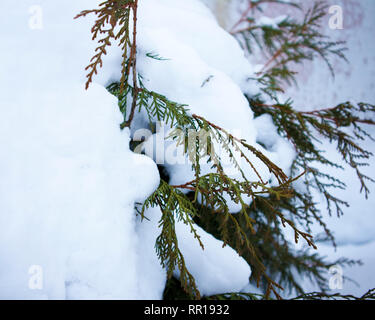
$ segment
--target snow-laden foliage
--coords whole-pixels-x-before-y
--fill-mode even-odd
[[[9,22],[11,32],[4,34],[4,43],[9,50],[0,54],[5,66],[0,82],[7,90],[1,98],[4,104],[0,124],[3,156],[0,163],[1,257],[0,295],[9,298],[127,299],[162,298],[165,286],[171,293],[171,281],[176,278],[191,299],[206,296],[225,298],[224,293],[232,293],[230,297],[257,297],[251,293],[237,296],[235,292],[246,291],[250,280],[264,286],[266,299],[272,293],[279,298],[282,286],[303,292],[291,269],[308,275],[320,284],[324,282],[323,270],[332,265],[309,251],[294,252],[281,227],[288,227],[297,242],[302,239],[310,248],[317,248],[311,235],[303,231],[314,219],[330,234],[308,194],[293,188],[301,176],[312,176],[323,194],[336,204],[341,202],[326,192],[320,172],[310,171],[309,160],[328,164],[311,142],[316,137],[306,129],[309,125],[330,140],[336,142],[344,160],[355,168],[364,190],[368,191],[355,151],[367,160],[371,154],[357,146],[339,127],[354,126],[356,139],[368,135],[359,126],[367,119],[352,116],[352,110],[364,113],[374,110],[370,104],[343,104],[338,107],[303,113],[294,111],[289,103],[279,104],[277,93],[281,91],[282,80],[289,80],[295,74],[287,68],[289,63],[313,58],[313,53],[318,53],[328,62],[328,53],[342,55],[335,43],[321,40],[315,28],[323,15],[321,7],[317,6],[307,13],[302,24],[284,18],[271,21],[263,16],[254,30],[260,30],[271,58],[260,71],[248,61],[251,38],[247,38],[245,51],[233,35],[222,29],[208,8],[200,0],[110,0],[93,5],[92,1],[42,3],[43,27],[26,29],[18,22],[25,18],[19,10],[10,18],[8,13],[14,11],[11,1],[2,2],[2,20]],[[274,2],[295,6],[291,1],[250,1],[252,9],[264,2]],[[25,34],[25,41],[13,46],[14,40],[19,33]],[[318,157],[307,159],[303,154],[306,140],[309,153]],[[25,13],[32,4],[24,0]],[[353,264],[351,260],[340,260],[342,264]],[[281,48],[271,47],[274,39]],[[255,23],[250,18],[240,22]],[[247,29],[238,32],[246,37]],[[270,249],[281,246],[277,253]],[[290,269],[281,266],[289,263]]]
[[[143,156],[133,154],[129,149],[129,130],[120,131],[121,114],[116,106],[116,99],[104,89],[107,84],[121,80],[121,52],[107,56],[102,70],[86,93],[84,89],[84,68],[95,47],[91,41],[89,20],[72,20],[77,13],[93,5],[92,1],[43,2],[41,6],[43,14],[43,30],[27,29],[28,10],[33,5],[32,1],[23,1],[15,12],[12,1],[2,1],[1,19],[8,24],[8,32],[2,32],[4,46],[9,48],[1,53],[2,62],[1,85],[6,89],[2,95],[1,138],[2,142],[1,173],[1,269],[0,294],[5,298],[161,298],[165,283],[165,275],[154,249],[160,215],[157,209],[146,212],[147,219],[142,222],[136,217],[135,202],[141,202],[157,188],[159,175],[154,162]],[[217,43],[218,48],[208,48],[212,52],[226,49],[214,64],[231,68],[231,60],[250,68],[236,42],[218,26],[210,12],[198,2],[176,5],[173,1],[165,2],[163,7],[151,1],[139,7],[139,17],[145,17],[139,28],[140,56],[144,47],[144,67],[139,59],[140,68],[145,68],[148,60],[155,62],[145,54],[153,50],[167,57],[168,53],[155,46],[156,38],[148,41],[151,30],[170,40],[162,45],[174,49],[169,31],[172,22],[164,18],[164,25],[157,26],[158,19],[148,20],[149,16],[155,17],[155,10],[171,20],[178,11],[186,22],[175,20],[182,30],[187,29],[185,44],[179,44],[175,50],[181,50],[181,46],[193,47],[197,24],[192,27],[189,19],[199,18],[198,22],[211,28],[211,38],[227,38],[227,44]],[[185,226],[177,223],[177,233],[188,268],[195,278],[202,294],[211,294],[229,291],[240,291],[247,283],[251,270],[232,248],[222,249],[222,243],[196,227],[205,243],[204,255]],[[243,76],[233,67],[230,77],[221,71],[217,77],[233,88],[234,94],[241,101],[243,113],[251,120],[251,113],[246,106],[246,101],[231,76],[239,82]],[[33,281],[33,266],[40,266],[43,271],[43,285],[41,290],[30,290],[30,277]],[[192,86],[201,86],[207,72],[217,72],[206,66],[200,77],[192,72]],[[166,87],[175,86],[177,79],[160,76],[152,81]],[[210,60],[210,54],[203,49],[196,59]],[[183,101],[191,88],[187,88],[176,100]],[[24,40],[12,45],[22,34]],[[150,75],[144,73],[145,83]]]

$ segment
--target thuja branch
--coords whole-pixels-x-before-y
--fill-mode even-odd
[[[356,301],[371,300],[375,300],[375,289],[369,289],[366,293],[359,297],[352,295],[347,295],[338,293],[332,294],[326,294],[322,292],[318,292],[306,293],[290,299],[288,300],[339,300]],[[241,292],[236,293],[228,293],[206,297],[203,299],[210,300],[241,300],[245,301],[254,300],[272,300],[271,298],[266,296],[262,294],[257,294]]]
[[[138,0],[134,0],[132,7],[133,11],[133,41],[131,47],[130,60],[128,64],[128,68],[132,67],[133,73],[133,96],[131,110],[128,120],[121,126],[123,128],[130,127],[132,121],[134,117],[135,111],[137,106],[138,88],[137,80],[136,59],[136,48],[137,44],[136,40],[137,36],[137,16]],[[121,82],[121,92],[126,81],[126,77]]]
[[[238,143],[250,151],[265,164],[266,164],[271,173],[273,173],[279,182],[282,183],[288,180],[287,175],[276,165],[271,161],[262,153],[252,146],[246,143],[246,141],[235,137],[224,129],[216,125],[202,117],[195,114],[191,116],[198,121],[198,125],[203,128],[207,125],[214,129],[223,133],[228,139],[232,144]],[[240,152],[241,155],[252,168],[258,177],[260,181],[264,184],[263,180],[259,173],[252,163],[242,150],[235,144],[236,149]]]
[[[95,50],[96,54],[91,58],[90,63],[86,68],[89,72],[87,75],[86,90],[92,82],[94,75],[98,74],[98,69],[103,66],[103,58],[107,53],[108,48],[112,45],[112,41],[119,41],[119,45],[123,50],[121,86],[121,92],[127,84],[131,70],[133,70],[133,86],[137,92],[136,52],[137,14],[138,0],[109,0],[99,4],[99,9],[85,10],[78,14],[75,19],[86,16],[92,13],[98,17],[91,30],[92,34],[92,40],[96,40],[100,35],[104,36],[97,41],[99,45]],[[132,40],[130,36],[129,21],[131,11],[133,15],[133,27]],[[119,25],[119,30],[116,34],[115,29]],[[136,110],[134,104],[132,110]],[[134,111],[130,114],[134,117]],[[130,55],[127,54],[130,48]]]
[[[230,33],[233,34],[237,33],[236,28],[244,22],[248,20],[248,16],[256,4],[256,3],[263,2],[265,1],[263,0],[261,0],[257,2],[251,1],[253,0],[248,0],[248,6],[246,10],[244,11],[239,20],[235,23],[231,29]]]
[[[191,232],[204,250],[204,246],[200,239],[200,237],[196,230],[192,219],[197,215],[197,211],[188,198],[182,192],[171,187],[166,182],[162,180],[158,188],[143,204],[141,214],[144,219],[145,210],[151,207],[159,207],[162,214],[159,223],[159,227],[161,228],[161,232],[156,241],[155,245],[157,254],[163,267],[166,267],[168,278],[171,278],[176,268],[180,271],[180,278],[182,286],[187,293],[197,299],[200,299],[200,293],[196,285],[194,278],[187,269],[184,258],[179,248],[175,227],[176,221],[180,221],[189,226]]]
[[[316,292],[304,294],[299,296],[292,299],[290,300],[343,300],[354,301],[371,300],[375,300],[375,288],[368,290],[366,293],[359,297],[357,297],[353,295],[346,295],[338,293],[332,294],[325,294],[320,292]]]
[[[343,160],[355,170],[361,183],[361,191],[365,191],[366,198],[370,192],[365,181],[375,181],[360,171],[359,169],[365,165],[361,160],[367,160],[373,154],[359,146],[356,140],[363,140],[367,138],[373,139],[360,125],[375,125],[375,121],[371,119],[371,114],[375,114],[375,106],[370,104],[360,103],[357,106],[349,102],[343,103],[335,107],[311,111],[298,111],[291,107],[289,102],[282,104],[265,104],[259,101],[252,100],[251,105],[254,111],[258,114],[268,113],[272,116],[279,132],[292,142],[301,158],[306,157],[312,157],[318,161],[338,167],[327,159],[324,158],[321,151],[316,149],[314,141],[318,141],[315,134],[318,134],[337,144],[337,150],[341,155]],[[347,133],[347,128],[351,128],[353,132],[353,136]],[[320,190],[325,194],[324,188]],[[314,169],[309,172],[314,174]],[[297,130],[298,127],[304,130]]]
[[[264,55],[266,60],[260,72],[258,72],[254,78],[261,86],[262,91],[274,100],[278,92],[284,92],[283,85],[297,82],[295,76],[297,73],[293,68],[296,64],[319,57],[325,61],[333,76],[334,73],[329,58],[332,56],[336,56],[345,60],[343,42],[337,42],[331,41],[319,31],[323,19],[326,15],[328,11],[327,5],[322,1],[318,1],[306,13],[301,22],[288,16],[277,24],[277,26],[269,25],[258,23],[256,19],[248,19],[250,26],[236,32],[235,36],[239,38],[244,45],[244,48],[250,53],[254,52],[254,47],[258,47]],[[294,2],[288,2],[289,5],[294,5],[298,7]]]
[[[234,24],[230,31],[230,33],[234,35],[248,29],[237,29],[241,24],[246,23],[251,23],[252,19],[250,17],[250,13],[256,8],[265,3],[270,3],[288,5],[293,6],[299,8],[299,5],[295,3],[289,1],[275,0],[248,0],[248,5],[237,22]]]

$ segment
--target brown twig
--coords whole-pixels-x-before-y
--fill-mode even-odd
[[[233,35],[247,30],[249,28],[247,28],[236,30],[237,27],[248,20],[248,16],[251,11],[257,6],[261,4],[269,2],[273,2],[275,0],[260,0],[255,2],[251,0],[249,0],[249,3],[247,8],[243,13],[240,18],[233,26],[230,31],[230,35],[231,33]]]
[[[137,34],[137,16],[138,0],[134,0],[134,3],[132,4],[133,16],[133,42],[131,48],[130,58],[129,65],[129,69],[131,66],[133,73],[133,97],[131,109],[128,120],[122,124],[120,125],[121,129],[123,129],[130,126],[134,116],[137,104],[137,99],[139,91],[137,82],[136,59],[136,50],[137,42],[136,38]]]
[[[237,33],[238,32],[234,30],[241,24],[241,23],[247,20],[247,17],[251,10],[253,9],[254,5],[253,1],[249,0],[249,4],[248,7],[243,13],[240,18],[234,25],[231,29],[230,33],[233,34]]]

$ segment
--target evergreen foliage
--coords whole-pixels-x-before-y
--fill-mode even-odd
[[[284,91],[283,86],[295,81],[296,72],[292,70],[293,65],[319,56],[325,60],[332,72],[329,56],[334,55],[344,58],[342,43],[332,42],[321,34],[319,26],[328,9],[323,2],[313,5],[300,22],[289,17],[280,22],[276,28],[259,24],[250,15],[253,9],[261,9],[261,3],[272,2],[298,7],[296,3],[273,0],[249,1],[249,8],[234,27],[232,31],[250,55],[257,47],[268,54],[268,61],[255,79],[262,89],[262,95],[246,97],[255,116],[269,114],[278,130],[279,135],[292,142],[297,153],[290,178],[261,152],[243,140],[236,138],[223,128],[198,115],[190,113],[188,106],[147,89],[136,69],[136,42],[137,0],[109,0],[102,3],[98,9],[82,11],[77,17],[94,14],[98,17],[92,29],[93,41],[102,36],[98,41],[98,48],[88,67],[87,88],[103,63],[102,59],[112,41],[117,41],[123,50],[122,77],[119,83],[112,83],[107,89],[118,98],[120,111],[125,115],[121,128],[130,127],[137,113],[144,109],[149,119],[151,129],[156,121],[162,121],[175,129],[169,137],[175,140],[177,146],[183,146],[195,174],[195,179],[178,186],[170,185],[167,178],[162,179],[159,187],[138,209],[144,219],[147,208],[159,207],[162,213],[159,225],[161,232],[156,242],[156,251],[161,263],[167,269],[168,281],[165,296],[170,298],[177,295],[179,282],[185,293],[178,293],[180,297],[202,299],[193,277],[187,268],[178,244],[175,228],[175,221],[182,221],[189,226],[200,246],[205,247],[194,227],[196,223],[214,236],[233,248],[249,263],[252,269],[251,282],[263,288],[264,294],[234,293],[213,296],[206,299],[232,299],[249,300],[281,298],[282,289],[288,289],[300,295],[297,299],[358,299],[352,296],[326,295],[326,271],[333,265],[351,265],[359,262],[346,259],[328,263],[317,253],[306,248],[296,251],[284,235],[284,226],[293,229],[296,243],[302,238],[310,248],[317,248],[311,235],[311,224],[317,222],[322,226],[326,238],[335,241],[312,197],[311,190],[316,189],[324,196],[330,213],[335,210],[338,216],[342,215],[348,203],[336,197],[332,191],[336,188],[345,188],[345,184],[337,178],[314,167],[317,162],[328,167],[341,168],[339,164],[330,161],[317,146],[322,136],[335,145],[344,162],[353,168],[361,183],[361,190],[368,196],[369,190],[366,183],[373,180],[362,173],[361,169],[372,154],[358,144],[369,136],[364,126],[375,124],[371,119],[375,106],[364,103],[355,104],[347,102],[334,107],[306,112],[297,111],[290,100],[279,102],[277,94]],[[241,180],[230,178],[223,169],[221,158],[214,145],[221,145],[240,174]],[[263,180],[249,154],[261,161],[269,170],[278,182],[277,186],[271,186]],[[321,293],[304,293],[296,274],[307,276],[321,287]],[[236,159],[235,153],[240,154],[246,165],[250,167],[257,178],[254,182],[250,179]],[[241,206],[240,212],[233,214],[229,209],[224,195],[229,195],[230,199]],[[214,172],[207,174],[201,174],[201,161],[204,157],[211,166]],[[303,179],[305,191],[295,190],[294,185],[295,179]],[[374,291],[369,291],[361,299],[374,299]],[[175,268],[180,272],[180,280],[172,278]],[[157,54],[149,53],[147,58],[161,60]],[[251,206],[244,201],[244,197],[251,197]]]
[[[375,300],[375,289],[371,289],[360,297],[358,297],[351,295],[343,295],[338,293],[332,294],[325,294],[321,292],[316,292],[303,294],[299,296],[289,299],[292,300],[337,300],[356,301],[371,300]],[[205,299],[210,300],[247,300],[245,301],[252,300],[273,300],[266,296],[261,294],[241,293],[229,293],[225,294],[211,296]]]
[[[334,76],[334,71],[330,61],[332,55],[338,56],[339,58],[346,59],[344,53],[346,49],[343,42],[332,42],[328,37],[323,35],[320,30],[322,22],[328,11],[328,6],[324,1],[314,2],[312,7],[308,9],[301,22],[288,16],[277,24],[277,27],[269,25],[259,24],[256,19],[249,17],[246,20],[247,26],[237,30],[233,30],[232,33],[242,43],[245,50],[251,55],[258,49],[267,57],[267,60],[255,79],[259,83],[263,93],[272,98],[277,99],[277,92],[284,92],[283,86],[296,83],[295,77],[297,72],[293,70],[292,66],[307,61],[311,61],[317,57],[321,58],[325,61],[331,72]],[[264,1],[249,1],[252,9],[256,8],[261,10],[261,5]],[[299,5],[293,2],[273,1],[268,1],[295,7],[302,9]]]

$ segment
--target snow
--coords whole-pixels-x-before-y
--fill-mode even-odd
[[[241,291],[248,283],[251,272],[249,265],[238,254],[235,250],[228,246],[223,247],[223,243],[212,236],[196,225],[194,227],[201,238],[204,248],[203,250],[199,243],[192,233],[189,226],[180,221],[176,221],[176,232],[180,250],[184,258],[187,268],[194,278],[198,288],[202,296],[207,296],[220,293],[233,292]],[[148,259],[155,260],[154,247],[157,224],[161,216],[160,208],[150,208],[146,213],[146,218],[138,227],[144,230],[145,238],[142,238],[142,252],[145,248],[148,254],[144,255]],[[155,281],[152,277],[158,277],[164,285],[164,279],[157,270],[157,268],[146,268],[143,280],[146,284],[149,281]],[[178,279],[180,275],[179,270],[176,268],[174,274]],[[140,268],[144,268],[144,263]]]
[[[214,68],[222,71],[230,77],[238,84],[247,89],[250,85],[246,80],[253,71],[237,41],[224,30],[218,26],[215,18],[205,5],[196,0],[186,1],[179,0],[175,1],[166,0],[156,1],[140,2],[140,11],[139,20],[140,34],[138,38],[141,44],[148,46],[147,50],[154,51],[163,57],[163,53],[159,51],[158,40],[161,35],[167,34],[186,46],[190,47],[190,50],[195,51],[203,62]],[[166,50],[182,50],[183,48],[179,46],[176,48],[160,44]],[[158,37],[150,41],[143,41],[143,37],[151,35]],[[257,91],[253,86],[251,89]],[[147,32],[143,29],[147,27]],[[155,34],[159,32],[159,37]],[[165,39],[164,43],[169,40]],[[157,16],[154,12],[158,12]],[[193,63],[188,60],[191,65]]]
[[[326,257],[331,260],[334,261],[343,257],[348,257],[356,261],[361,260],[364,265],[357,265],[341,269],[338,270],[342,277],[342,286],[337,288],[333,288],[332,292],[335,293],[354,295],[355,296],[360,297],[369,290],[374,288],[375,280],[375,276],[373,271],[373,267],[375,263],[375,241],[370,242],[359,245],[355,243],[351,244],[342,245],[336,250],[330,246],[323,245],[319,246],[319,251],[321,255]],[[308,292],[312,292],[318,289],[307,281],[305,284],[305,289]],[[328,275],[328,279],[332,279],[333,272]]]
[[[269,152],[270,150],[269,156],[270,160],[277,164],[284,172],[289,173],[291,169],[290,167],[296,155],[296,152],[292,145],[286,140],[282,138],[277,132],[277,130],[273,123],[270,115],[264,114],[254,119],[254,124],[257,131],[257,136],[256,141],[260,143],[266,147]]]
[[[102,87],[95,84],[87,93],[80,85],[66,86],[62,92],[39,90],[32,103],[6,105],[13,113],[2,112],[1,123],[1,143],[2,147],[1,174],[1,254],[2,265],[0,295],[9,298],[32,298],[44,295],[54,299],[67,298],[128,298],[137,297],[137,239],[134,229],[134,201],[142,201],[157,187],[159,179],[156,165],[150,160],[139,165],[139,156],[128,151],[128,133],[119,131],[118,125],[122,117],[116,110],[117,101]],[[27,271],[30,265],[39,265],[43,268],[45,288],[41,292],[28,290]]]
[[[268,26],[274,28],[272,29],[277,29],[279,24],[285,20],[286,20],[287,16],[283,15],[275,18],[265,17],[267,16],[263,16],[256,22],[261,26]]]
[[[108,93],[102,85],[94,84],[88,91],[84,91],[84,67],[93,47],[90,43],[89,30],[87,23],[73,21],[72,17],[83,8],[90,8],[92,1],[62,1],[53,4],[48,1],[42,2],[44,21],[43,30],[31,30],[27,28],[29,1],[23,1],[15,11],[12,1],[1,1],[1,21],[8,26],[1,28],[3,44],[7,50],[1,53],[2,71],[0,76],[1,96],[0,141],[1,148],[0,167],[0,260],[0,297],[8,299],[121,299],[130,299],[146,297],[160,298],[164,283],[160,283],[163,276],[143,284],[138,270],[148,259],[142,255],[141,240],[145,231],[140,230],[137,234],[134,207],[135,201],[142,201],[154,191],[160,181],[155,162],[144,156],[134,154],[128,149],[129,133],[118,128],[122,118],[118,110],[116,99]],[[30,283],[40,269],[42,277],[41,286],[35,289]],[[150,260],[147,265],[162,274],[158,261]]]
[[[228,246],[223,247],[222,242],[217,240],[198,226],[195,226],[197,233],[201,236],[201,240],[204,245],[203,251],[198,242],[190,231],[190,227],[180,222],[176,226],[176,230],[180,245],[180,249],[186,261],[187,268],[195,279],[200,293],[207,296],[220,293],[235,292],[239,292],[245,287],[249,280],[251,273],[250,267],[245,260],[241,258],[235,250]],[[177,270],[175,275],[180,276]]]

